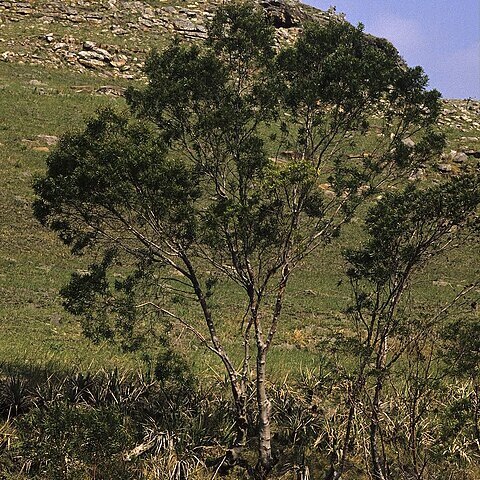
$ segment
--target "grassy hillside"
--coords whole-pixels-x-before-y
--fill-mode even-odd
[[[75,91],[72,87],[80,84],[95,87],[101,86],[101,80],[91,76],[83,76],[37,67],[6,63],[0,63],[0,103],[1,127],[0,154],[2,169],[1,188],[3,193],[0,226],[1,237],[0,316],[2,323],[2,338],[0,347],[2,362],[12,363],[53,361],[73,365],[98,367],[108,360],[112,352],[102,353],[102,348],[94,348],[79,340],[80,336],[79,330],[65,315],[58,299],[58,289],[68,278],[71,271],[81,267],[82,261],[71,258],[68,252],[47,232],[38,226],[32,216],[32,180],[44,170],[44,163],[54,137],[77,127],[100,106],[121,102],[110,97]]]
[[[19,13],[21,5],[16,9],[3,7],[1,30],[4,50],[0,67],[0,142],[2,205],[0,212],[0,263],[0,315],[3,333],[0,343],[0,358],[6,363],[51,362],[84,368],[119,364],[131,367],[138,364],[136,357],[122,355],[110,345],[94,346],[83,340],[78,325],[62,309],[57,290],[68,280],[71,272],[86,266],[89,260],[72,257],[59,241],[35,222],[31,212],[33,178],[43,172],[45,159],[59,135],[81,127],[97,108],[108,105],[123,107],[122,90],[132,82],[142,81],[138,67],[151,46],[161,47],[171,33],[170,25],[158,13],[180,11],[192,19],[212,10],[208,2],[168,11],[171,4],[156,1],[154,13],[146,3],[132,10],[110,11],[106,3],[99,2],[98,10],[104,17],[86,22],[72,21],[72,14],[54,23],[37,20],[66,8],[84,8],[71,1],[64,5],[39,1],[32,3],[26,13]],[[321,337],[342,326],[342,311],[348,302],[349,292],[344,282],[339,282],[343,275],[340,254],[341,243],[317,253],[294,278],[274,356],[273,370],[283,376],[283,366],[296,371],[315,362],[315,346]],[[448,150],[475,151],[480,148],[480,134],[478,120],[479,104],[474,102],[447,101],[440,124],[449,137]],[[458,259],[467,261],[436,266],[418,290],[426,302],[440,302],[449,285],[457,285],[471,277],[475,265],[467,259],[474,252],[463,252]],[[70,64],[57,53],[66,47],[54,47],[68,36],[72,52],[93,41],[98,48],[116,49],[128,55],[127,66],[135,55],[138,62],[129,68],[115,68],[106,62],[102,67],[92,68],[77,62]],[[218,308],[228,313],[239,299],[227,287],[220,297]],[[355,242],[357,228],[355,222],[344,235],[344,243]],[[438,163],[451,165],[446,170],[456,171],[461,165],[448,156]],[[446,175],[433,166],[428,174],[432,181]],[[143,19],[154,18],[154,26],[141,26]],[[26,32],[36,46],[24,41]],[[130,26],[128,34],[116,30]],[[235,329],[236,318],[228,327]]]

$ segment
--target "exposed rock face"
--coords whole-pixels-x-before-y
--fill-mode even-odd
[[[170,0],[141,1],[137,0],[0,0],[0,61],[42,65],[52,68],[65,68],[81,72],[89,71],[100,77],[137,78],[141,76],[145,58],[152,47],[165,45],[166,40],[176,35],[192,41],[200,41],[207,37],[207,26],[221,0],[194,0],[174,2]],[[444,106],[439,122],[444,128],[453,129],[459,133],[458,138],[450,147],[457,152],[456,156],[443,158],[442,164],[456,166],[467,163],[467,158],[480,158],[480,102],[471,100],[444,100]],[[331,20],[344,21],[343,15],[337,13],[333,7],[325,12],[303,4],[296,0],[255,0],[264,10],[266,15],[276,27],[277,40],[280,44],[293,42],[306,21],[325,22]],[[107,81],[106,86],[92,93],[114,95],[121,95],[121,88],[109,86]],[[373,42],[380,48],[388,44],[387,40],[368,36],[369,41]],[[44,86],[40,81],[32,80],[33,87],[40,93]],[[411,147],[412,139],[404,139]],[[89,88],[80,85],[75,89]]]
[[[32,35],[0,38],[0,60],[34,64],[45,64],[51,67],[67,66],[77,71],[92,70],[105,76],[133,77],[140,73],[147,52],[155,45],[164,43],[166,38],[176,35],[192,40],[200,40],[207,37],[207,23],[212,18],[218,2],[214,0],[200,0],[190,4],[182,3],[161,6],[162,1],[158,1],[158,7],[153,7],[145,1],[125,0],[66,0],[33,0],[21,2],[10,0],[0,0],[0,37],[4,31],[13,30],[13,25],[22,23],[14,32],[30,31]],[[334,11],[324,12],[302,4],[295,0],[257,0],[277,29],[278,42],[292,42],[305,20],[322,22],[332,18],[342,19]],[[94,37],[101,38],[101,42],[95,41]]]
[[[301,9],[300,4],[296,4],[292,2],[286,2],[283,0],[260,0],[260,4],[265,10],[267,17],[269,17],[276,28],[284,28],[301,27],[303,21],[307,20],[310,17]]]

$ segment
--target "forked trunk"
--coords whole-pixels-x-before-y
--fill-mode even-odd
[[[247,411],[245,385],[244,383],[231,378],[231,388],[234,399],[235,411],[235,436],[230,447],[222,457],[213,460],[209,465],[214,468],[217,473],[222,476],[229,474],[233,468],[244,463],[242,456],[247,440],[248,428]]]
[[[235,421],[236,433],[233,445],[234,448],[243,448],[246,444],[248,429],[247,409],[246,400],[246,395],[244,386],[239,386],[236,384],[232,386],[235,404]]]

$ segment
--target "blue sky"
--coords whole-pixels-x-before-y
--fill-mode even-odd
[[[430,79],[430,87],[439,89],[445,98],[466,98],[470,97],[480,99],[480,0],[302,0],[325,11],[331,5],[335,5],[338,12],[344,12],[348,21],[355,25],[361,22],[365,25],[365,31],[381,37],[389,38],[410,66],[421,65]]]

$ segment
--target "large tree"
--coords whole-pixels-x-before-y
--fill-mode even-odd
[[[67,309],[83,318],[90,335],[112,335],[120,329],[131,337],[148,308],[186,326],[209,351],[220,359],[228,376],[233,396],[237,432],[227,460],[235,464],[247,439],[247,390],[254,356],[256,401],[258,413],[258,462],[252,474],[264,479],[273,466],[266,368],[267,356],[280,323],[286,288],[292,273],[310,253],[335,237],[362,202],[416,167],[441,147],[442,139],[429,130],[438,115],[438,92],[426,90],[427,79],[420,68],[407,68],[392,45],[371,38],[345,22],[333,21],[327,25],[308,25],[292,47],[276,49],[273,29],[254,6],[230,4],[220,7],[209,28],[209,39],[203,44],[185,44],[176,40],[161,52],[152,52],[146,64],[147,86],[126,92],[130,112],[101,111],[80,133],[65,135],[48,159],[46,176],[36,182],[36,217],[77,252],[93,247],[105,255],[84,275],[75,274],[65,292]],[[239,286],[245,297],[235,316],[243,319],[237,344],[232,347],[222,334],[223,320],[212,306],[218,278]],[[199,314],[186,316],[167,298],[180,295],[193,300]],[[132,267],[131,276],[113,282],[108,273],[118,260]],[[241,358],[231,356],[234,349],[242,351]],[[415,135],[415,146],[405,139]]]

